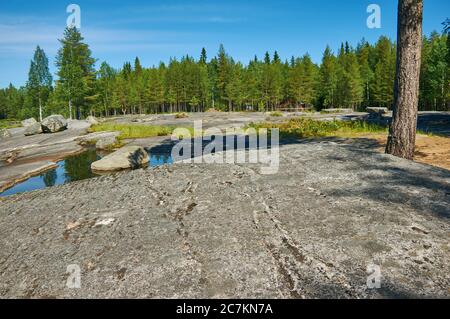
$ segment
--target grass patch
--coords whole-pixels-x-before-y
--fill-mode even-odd
[[[272,117],[283,117],[283,113],[282,113],[279,111],[273,111],[275,112],[271,112],[270,115]]]
[[[171,135],[174,129],[173,127],[163,126],[138,125],[136,124],[122,124],[110,122],[108,123],[103,123],[95,125],[90,128],[90,132],[116,131],[121,133],[120,136],[121,139],[126,139],[141,138],[161,136],[166,136]]]
[[[255,130],[278,128],[280,131],[280,137],[286,137],[305,138],[314,137],[341,136],[350,136],[365,133],[387,133],[388,128],[381,126],[361,121],[320,121],[304,118],[295,118],[283,123],[253,123],[248,126],[257,129]]]
[[[114,144],[110,145],[103,149],[106,151],[110,151],[111,152],[116,150],[124,146],[125,146],[125,144],[121,138],[118,138]]]
[[[175,116],[176,119],[181,119],[190,117],[187,115],[189,114],[182,112],[184,113],[177,113]]]
[[[152,125],[132,124],[122,124],[111,122],[108,122],[94,125],[90,128],[89,132],[98,132],[111,131],[120,132],[119,141],[126,139],[133,139],[153,137],[162,136],[170,136],[178,128],[173,126],[156,126]],[[201,136],[204,132],[194,132],[194,128],[186,128],[189,132],[191,137],[197,136]],[[184,138],[181,134],[178,138]]]
[[[8,129],[20,127],[22,126],[20,121],[9,119],[2,119],[4,120],[0,120],[0,129]]]

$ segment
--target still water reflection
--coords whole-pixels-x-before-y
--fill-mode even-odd
[[[64,184],[97,176],[91,170],[91,164],[102,157],[94,150],[87,150],[87,151],[75,156],[70,157],[58,163],[56,168],[47,171],[18,184],[0,194],[0,196],[7,196],[30,191]],[[149,166],[153,167],[173,163],[171,156],[164,154],[149,154],[150,158]]]

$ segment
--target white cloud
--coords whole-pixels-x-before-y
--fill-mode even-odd
[[[200,33],[165,31],[138,30],[126,29],[113,29],[91,28],[82,28],[81,32],[87,43],[91,46],[93,50],[99,50],[103,51],[110,50],[114,52],[127,52],[136,50],[174,48],[182,46],[181,39],[197,39]],[[31,56],[36,46],[40,45],[48,54],[53,55],[57,52],[59,45],[59,40],[63,34],[64,26],[37,26],[29,24],[18,24],[12,25],[0,24],[0,56],[5,57],[19,55]]]

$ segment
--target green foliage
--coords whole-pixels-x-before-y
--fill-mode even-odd
[[[45,53],[38,45],[37,47],[34,56],[30,66],[27,85],[27,93],[26,108],[28,105],[27,115],[32,115],[42,121],[43,115],[43,110],[49,98],[49,96],[52,90],[52,78],[48,64],[49,63]]]
[[[175,127],[161,126],[140,125],[136,124],[120,124],[110,122],[112,123],[104,123],[92,126],[90,130],[92,132],[116,131],[121,133],[120,138],[124,139],[141,138],[161,136],[166,136],[170,135],[173,131]]]
[[[187,115],[189,114],[182,112],[184,113],[177,113],[175,116],[176,119],[181,119],[190,117]]]
[[[150,67],[144,67],[138,57],[132,63],[126,62],[121,69],[115,70],[104,61],[96,71],[90,50],[77,29],[73,28],[65,31],[56,60],[58,69],[55,89],[51,88],[51,77],[49,77],[45,54],[38,47],[31,65],[29,80],[26,87],[16,88],[12,85],[0,91],[0,118],[38,118],[40,97],[45,115],[56,112],[69,117],[69,101],[79,117],[93,116],[111,116],[119,114],[176,113],[203,112],[211,108],[218,111],[257,111],[270,112],[282,108],[306,106],[319,110],[326,108],[351,108],[362,111],[369,107],[379,106],[392,107],[396,57],[396,44],[382,36],[374,45],[362,40],[355,48],[344,42],[336,54],[327,46],[320,65],[315,64],[308,54],[283,62],[277,52],[267,52],[261,60],[255,56],[247,65],[234,60],[221,45],[217,54],[208,60],[206,50],[202,49],[198,60],[186,55],[180,59],[171,58],[167,65],[163,63]],[[423,48],[419,106],[421,110],[450,110],[450,41],[447,34],[432,33],[429,37],[424,37]]]
[[[337,64],[336,57],[332,53],[331,49],[327,46],[323,55],[322,64],[320,68],[320,98],[322,106],[326,108],[330,108],[334,106],[336,102],[337,75]]]
[[[254,123],[248,126],[258,130],[261,129],[271,129],[275,128],[280,130],[280,137],[289,137],[302,138],[317,137],[334,136],[358,133],[372,133],[387,132],[387,128],[377,125],[361,121],[321,121],[304,118],[295,118],[283,123]]]
[[[2,119],[4,120],[0,120],[0,129],[7,129],[21,127],[21,123],[22,122],[11,119]]]
[[[421,80],[420,85],[420,103],[421,109],[440,110],[444,110],[448,109],[450,89],[449,76],[450,78],[450,66],[447,58],[450,56],[450,51],[448,39],[448,35],[440,35],[433,32],[429,38],[425,37],[424,39],[422,51]]]
[[[374,60],[375,58],[374,75],[371,86],[374,103],[374,106],[386,107],[391,108],[394,100],[393,89],[395,76],[396,48],[387,37],[381,37],[374,49]]]
[[[57,74],[59,78],[56,83],[56,89],[59,102],[69,106],[73,106],[76,112],[76,118],[80,118],[89,109],[89,105],[95,101],[97,92],[94,91],[95,73],[94,65],[95,61],[91,56],[91,52],[88,45],[83,42],[83,38],[80,33],[74,26],[65,30],[63,39],[59,40],[62,46],[59,50],[56,59],[56,65],[58,68]]]
[[[271,112],[270,115],[272,117],[283,117],[283,113],[278,111],[273,111],[275,112]]]

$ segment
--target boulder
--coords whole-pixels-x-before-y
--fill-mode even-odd
[[[25,120],[24,120],[21,122],[22,126],[26,128],[27,127],[35,124],[38,123],[34,118],[30,118]]]
[[[104,150],[109,149],[115,145],[117,141],[116,136],[112,135],[111,135],[99,139],[96,143],[96,148],[102,150]]]
[[[135,169],[140,167],[143,165],[148,163],[149,159],[148,153],[146,151],[143,147],[135,146],[126,146],[113,153],[106,156],[100,160],[95,162],[91,164],[91,169],[94,171],[115,171],[125,169]]]
[[[40,134],[43,132],[42,128],[41,123],[37,122],[36,123],[29,125],[25,127],[25,133],[24,131],[25,136],[30,136]]]
[[[132,122],[137,123],[142,123],[155,121],[156,118],[154,117],[149,117],[147,118],[136,118],[132,119]]]
[[[9,138],[12,136],[10,132],[6,129],[0,129],[0,139],[4,139]]]
[[[96,125],[99,124],[99,123],[96,117],[92,116],[88,116],[86,119],[87,122],[92,125]]]
[[[120,132],[110,132],[104,131],[106,132],[96,132],[81,136],[74,139],[82,144],[93,144],[100,140],[101,139],[113,137],[113,138],[117,138],[120,134]]]
[[[380,116],[388,113],[389,112],[388,108],[384,107],[368,107],[367,110],[368,113],[371,114],[380,115]]]
[[[67,121],[63,116],[59,115],[53,115],[44,119],[41,124],[42,124],[42,128],[45,133],[53,133],[61,131],[66,130],[68,125]]]

